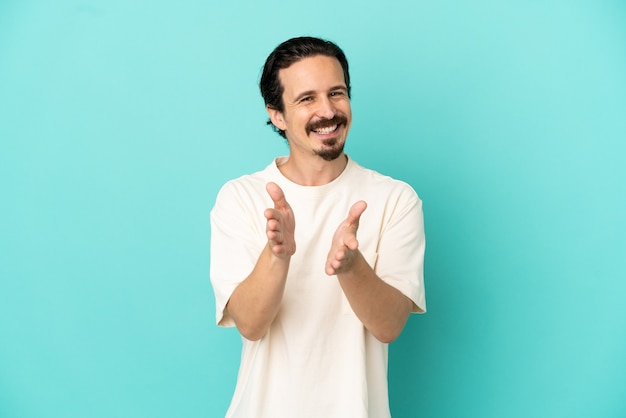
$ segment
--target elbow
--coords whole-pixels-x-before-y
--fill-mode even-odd
[[[382,331],[377,333],[373,333],[374,337],[380,342],[385,344],[389,344],[396,340],[399,336],[401,332],[401,330],[384,330]]]
[[[265,334],[264,333],[260,333],[246,332],[240,330],[240,334],[246,339],[250,341],[257,341],[261,339]]]
[[[405,315],[403,315],[395,320],[390,321],[386,323],[381,323],[374,329],[370,329],[370,331],[376,339],[385,344],[389,344],[396,340],[402,332],[408,318],[408,313]]]
[[[244,338],[250,341],[256,341],[263,338],[269,328],[270,325],[258,320],[258,315],[255,314],[251,315],[241,315],[239,311],[234,309],[230,304],[227,305],[228,313],[233,320],[237,329],[242,336]]]
[[[403,304],[401,304],[401,311],[396,315],[387,319],[387,321],[380,322],[376,330],[370,332],[381,342],[387,344],[391,343],[399,337],[405,326],[409,316],[413,308],[413,302],[407,297],[403,297]]]
[[[264,328],[257,326],[236,323],[237,328],[240,334],[246,339],[250,341],[257,341],[264,337],[267,332],[267,328]]]

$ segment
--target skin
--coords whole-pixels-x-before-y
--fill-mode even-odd
[[[316,56],[301,60],[280,71],[279,75],[284,91],[283,96],[284,112],[268,107],[267,111],[273,124],[286,132],[290,148],[289,160],[280,167],[285,176],[296,183],[306,186],[311,186],[327,184],[339,176],[347,164],[344,154],[332,161],[326,161],[315,154],[332,147],[327,143],[334,142],[339,146],[345,144],[352,118],[350,103],[341,65],[334,57]],[[307,124],[333,118],[337,115],[343,115],[348,122],[339,126],[336,131],[330,134],[321,134],[306,131]]]
[[[284,88],[283,100],[285,104],[284,112],[268,107],[267,111],[274,125],[285,131],[290,147],[290,158],[280,168],[281,172],[293,182],[307,186],[327,184],[339,176],[347,164],[347,159],[342,150],[351,124],[351,108],[341,66],[335,58],[324,56],[313,56],[297,62],[279,72],[279,77]],[[402,330],[413,307],[413,302],[399,291],[381,280],[367,263],[360,251],[357,236],[360,218],[367,207],[366,201],[358,201],[353,204],[345,220],[338,226],[330,243],[325,268],[326,274],[336,276],[354,312],[366,328],[381,342],[388,343],[396,339]],[[275,206],[265,210],[267,243],[250,275],[235,289],[226,307],[242,335],[249,340],[258,340],[264,336],[278,312],[284,291],[291,257],[296,251],[294,214],[280,187],[274,183],[268,183],[266,189]],[[333,132],[325,132],[311,130],[310,126],[338,125]],[[320,155],[337,153],[335,159],[327,160]],[[326,122],[338,115],[342,123]]]

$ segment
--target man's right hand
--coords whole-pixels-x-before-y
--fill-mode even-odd
[[[291,257],[296,252],[296,245],[294,236],[295,228],[295,220],[293,212],[289,204],[286,200],[283,191],[276,183],[271,182],[266,185],[266,189],[271,198],[274,203],[274,208],[269,208],[265,210],[264,215],[267,220],[266,227],[266,232],[269,247],[274,255],[278,257],[285,258]]]
[[[291,257],[295,252],[296,246],[294,237],[295,223],[293,211],[286,200],[283,192],[276,183],[267,183],[266,188],[274,204],[274,208],[265,209],[264,215],[267,219],[266,226],[267,244],[263,249],[252,272],[234,290],[227,304],[228,311],[243,337],[253,341],[262,338],[266,333],[277,314],[281,304],[290,263]]]

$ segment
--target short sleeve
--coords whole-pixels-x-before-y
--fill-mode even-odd
[[[226,306],[234,290],[252,271],[264,244],[258,237],[263,235],[263,231],[259,231],[259,217],[248,194],[244,193],[236,184],[229,182],[219,192],[214,206],[211,212],[210,276],[215,296],[216,306],[216,323],[220,326],[231,327],[236,325],[228,313]]]
[[[406,187],[395,203],[392,215],[383,227],[378,247],[375,271],[381,279],[399,290],[414,302],[413,313],[424,313],[426,309],[424,281],[424,267],[425,239],[422,202],[410,186],[406,185]]]

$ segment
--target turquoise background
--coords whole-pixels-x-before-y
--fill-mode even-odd
[[[228,179],[263,168],[275,156],[289,152],[282,139],[265,126],[266,116],[256,82],[264,59],[280,41],[303,34],[327,37],[342,45],[351,63],[354,121],[347,152],[361,164],[409,182],[424,200],[427,238],[426,271],[428,314],[411,317],[402,336],[390,346],[390,386],[393,417],[626,417],[626,221],[626,5],[620,1],[391,1],[248,2],[79,0],[1,0],[0,13],[0,417],[221,417],[230,401],[238,368],[240,341],[236,330],[216,328],[209,276],[209,213],[219,187]]]

